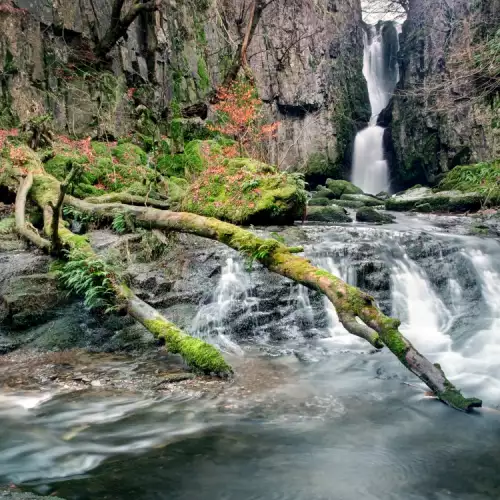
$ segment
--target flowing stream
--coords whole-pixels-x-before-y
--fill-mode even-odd
[[[222,259],[221,272],[213,277],[211,296],[205,298],[191,324],[191,331],[223,347],[236,370],[237,379],[213,396],[121,393],[94,390],[56,395],[42,391],[0,393],[0,483],[14,483],[44,494],[55,494],[68,500],[113,499],[285,499],[290,500],[411,499],[498,499],[500,495],[500,411],[500,245],[496,240],[445,234],[426,217],[401,218],[389,229],[359,225],[304,227],[305,253],[314,263],[371,292],[385,312],[399,316],[405,335],[434,362],[439,362],[453,381],[468,394],[482,397],[489,408],[467,416],[425,396],[425,387],[386,350],[378,352],[345,331],[330,304],[319,294],[275,276],[256,265],[249,273],[236,253],[228,250]]]
[[[395,29],[392,23],[386,23],[375,26],[370,26],[368,31],[364,33],[364,56],[363,73],[367,82],[369,97],[372,113],[369,125],[358,133],[355,139],[353,162],[352,182],[359,187],[366,193],[377,194],[383,191],[389,192],[390,188],[388,165],[385,159],[383,145],[384,129],[377,125],[378,116],[388,104],[399,79],[398,65],[395,63],[398,51],[385,44],[384,30]]]

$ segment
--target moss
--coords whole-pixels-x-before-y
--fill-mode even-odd
[[[338,165],[330,159],[327,153],[318,152],[310,155],[305,165],[301,171],[303,171],[307,182],[311,185],[314,186],[325,182],[327,178],[337,178],[342,176],[342,172]]]
[[[204,58],[199,57],[197,66],[199,79],[198,83],[200,90],[204,92],[211,87],[211,83],[208,71],[208,68]]]
[[[331,201],[327,198],[317,197],[313,197],[313,198],[309,200],[308,205],[311,206],[327,206],[331,204]]]
[[[184,333],[174,325],[162,319],[157,319],[153,320],[146,320],[144,324],[148,330],[152,332],[157,337],[164,340],[166,345],[170,352],[180,354],[189,366],[196,370],[209,374],[213,373],[221,375],[226,375],[232,373],[232,369],[223,358],[221,353],[217,349],[203,341],[189,336]]]
[[[203,143],[202,141],[197,140],[189,142],[185,145],[183,154],[166,154],[160,157],[157,162],[157,168],[163,175],[178,177],[186,177],[194,175],[201,172],[205,166],[205,162],[200,149]],[[212,141],[206,141],[211,148],[213,146]]]
[[[5,217],[7,218],[0,219],[0,235],[12,234],[15,233],[16,229],[15,218],[13,217]]]
[[[204,151],[205,157],[197,157],[203,166],[209,157],[211,165],[195,176],[182,203],[182,210],[241,224],[291,223],[302,216],[306,200],[303,182],[297,175],[279,172],[271,166],[249,158],[224,158],[224,146],[214,141],[200,142],[195,140],[198,152]]]
[[[445,386],[445,390],[441,392],[437,393],[438,398],[445,402],[449,405],[456,409],[463,411],[469,411],[475,408],[482,406],[482,401],[477,398],[465,398],[457,388],[446,379]],[[435,366],[442,372],[442,371],[439,365]]]
[[[328,189],[324,187],[319,187],[318,190],[312,193],[312,198],[323,198],[332,199],[334,198],[334,194]]]
[[[346,212],[344,208],[333,205],[331,206],[310,206],[307,211],[307,220],[315,222],[338,223],[348,223],[353,221]]]
[[[119,145],[112,149],[112,154],[121,164],[133,166],[140,165],[146,166],[148,162],[148,158],[146,153],[138,146],[131,143],[127,142]]]
[[[45,163],[44,167],[46,172],[55,177],[62,182],[68,174],[70,170],[70,164],[84,165],[88,163],[88,161],[83,155],[62,153],[56,155]]]
[[[339,199],[345,194],[363,194],[362,190],[350,182],[349,181],[328,179],[326,183],[327,188],[332,192],[335,199]]]

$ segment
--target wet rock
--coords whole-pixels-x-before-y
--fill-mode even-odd
[[[484,202],[484,195],[477,193],[465,193],[458,191],[443,191],[434,193],[430,188],[422,187],[418,187],[397,195],[393,196],[387,200],[385,205],[388,210],[401,211],[414,211],[426,213],[433,212],[456,212],[460,213],[479,210]]]
[[[395,216],[388,214],[383,214],[374,209],[370,207],[364,207],[359,209],[356,213],[356,220],[359,222],[364,222],[378,224],[389,224],[395,222]]]
[[[355,209],[360,208],[365,206],[365,203],[361,201],[345,200],[335,200],[336,205],[341,207]]]
[[[341,199],[342,195],[347,194],[363,194],[362,190],[350,182],[349,181],[328,179],[326,182],[327,188],[332,192],[335,199]]]
[[[353,201],[362,202],[366,206],[374,206],[383,205],[383,201],[375,197],[369,195],[359,194],[345,194],[341,196],[341,200]]]
[[[81,235],[86,233],[87,229],[87,225],[83,222],[75,220],[72,220],[70,226],[70,230],[75,234]]]
[[[324,198],[329,199],[333,199],[334,195],[330,190],[323,186],[319,186],[317,190],[312,193],[312,199]]]
[[[376,198],[383,200],[390,198],[390,194],[384,191],[382,191],[376,195]]]
[[[308,208],[307,215],[307,220],[314,222],[342,223],[347,222],[352,222],[352,219],[348,215],[346,210],[342,207],[333,205],[326,207],[312,207]]]
[[[64,500],[54,496],[40,496],[30,493],[25,492],[21,492],[16,489],[11,489],[13,490],[8,490],[0,491],[0,500],[60,500]]]
[[[35,274],[28,276],[21,276],[13,278],[3,285],[0,295],[0,322],[7,324],[15,329],[29,327],[47,319],[53,314],[53,310],[64,302],[66,298],[66,294],[59,288],[57,278],[51,274]]]
[[[327,198],[311,198],[308,203],[309,206],[326,206],[330,205],[331,201]]]

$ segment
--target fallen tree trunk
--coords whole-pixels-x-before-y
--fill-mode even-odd
[[[306,258],[295,255],[284,245],[274,240],[261,239],[252,233],[237,226],[214,219],[187,213],[166,211],[122,205],[90,204],[85,201],[68,197],[67,202],[79,210],[96,214],[102,217],[112,217],[119,213],[126,213],[135,218],[136,223],[146,228],[152,228],[189,233],[219,241],[245,254],[250,258],[257,260],[270,270],[327,296],[335,307],[341,323],[350,333],[364,339],[377,348],[387,346],[403,365],[422,380],[440,400],[459,410],[466,411],[482,405],[481,400],[474,398],[465,398],[446,377],[440,366],[433,364],[423,356],[399,330],[399,320],[385,316],[378,308],[371,296],[357,288],[349,285],[337,277],[312,265]]]
[[[215,347],[199,339],[189,336],[160,314],[153,308],[137,297],[127,286],[115,280],[111,280],[116,303],[125,305],[129,314],[143,325],[157,338],[163,341],[170,352],[180,354],[189,366],[202,373],[224,376],[232,373],[231,367],[227,364],[222,355]],[[31,170],[38,172],[34,175],[30,170],[21,184],[16,200],[16,221],[20,234],[48,252],[52,247],[49,241],[26,229],[24,222],[24,209],[28,192],[31,188],[31,196],[43,211],[44,232],[50,239],[53,235],[53,226],[55,219],[55,209],[60,209],[58,201],[64,197],[65,187],[54,178],[40,171],[44,171],[39,167]],[[58,218],[57,238],[61,247],[69,251],[78,251],[80,255],[93,259],[97,258],[87,239],[83,236],[72,234]]]
[[[465,398],[446,377],[439,365],[434,365],[415,349],[413,345],[399,331],[400,322],[396,319],[385,316],[378,308],[370,295],[346,283],[339,278],[314,266],[306,258],[295,255],[283,244],[275,240],[261,238],[237,226],[214,219],[192,214],[119,204],[94,204],[68,196],[64,202],[82,211],[105,218],[112,218],[119,214],[126,214],[134,218],[136,223],[146,228],[190,233],[221,242],[245,254],[248,258],[258,261],[268,269],[327,296],[335,307],[341,322],[349,332],[364,339],[377,348],[387,346],[404,366],[421,379],[441,401],[459,410],[466,411],[482,405],[481,399]],[[126,292],[121,288],[116,292],[126,300],[128,311],[158,337],[171,338],[174,349],[182,344],[178,339],[176,326],[173,335],[169,335],[162,321],[171,324],[130,292]],[[49,201],[57,198],[59,191],[59,181],[44,173],[38,162],[33,169],[35,176],[31,195],[36,203],[43,208],[46,230],[50,230],[52,211]],[[84,247],[92,251],[87,242],[82,243],[81,237],[73,234],[62,225],[60,231],[61,240],[72,249]],[[186,347],[191,348],[189,341]]]

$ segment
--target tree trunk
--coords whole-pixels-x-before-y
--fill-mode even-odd
[[[465,398],[446,377],[439,365],[434,365],[415,349],[413,345],[398,330],[400,322],[396,319],[385,316],[378,308],[370,295],[346,283],[339,278],[312,265],[310,261],[291,252],[286,246],[275,240],[263,239],[237,226],[214,219],[193,214],[120,204],[94,204],[68,196],[64,202],[82,211],[110,219],[120,213],[134,217],[136,223],[150,229],[158,229],[189,233],[219,241],[259,262],[270,270],[327,296],[335,307],[341,322],[349,332],[364,339],[377,348],[387,346],[404,366],[422,380],[440,400],[458,410],[466,411],[482,405],[481,399]],[[175,352],[180,352],[190,363],[193,342],[205,344],[197,339],[179,340],[179,330],[120,284],[116,292],[117,296],[125,300],[130,314],[143,324],[157,337],[164,338]],[[44,211],[45,229],[49,231],[52,219],[52,210],[49,203],[57,200],[60,185],[57,180],[44,172],[38,159],[34,159],[31,165],[23,164],[34,173],[34,182],[31,194],[32,198]],[[81,241],[82,237],[73,234],[61,224],[59,231],[61,240],[66,246],[92,252],[89,244]],[[220,355],[213,364],[229,368]],[[214,347],[199,345],[203,353]],[[204,361],[196,361],[202,370],[206,371]]]
[[[337,277],[312,265],[306,258],[297,256],[282,244],[274,240],[265,240],[237,226],[214,219],[193,214],[122,205],[94,205],[68,196],[67,203],[82,211],[97,214],[103,217],[112,217],[117,213],[124,212],[134,217],[137,224],[150,228],[189,233],[219,241],[251,257],[261,255],[257,260],[270,270],[327,296],[334,306],[342,324],[350,333],[364,339],[377,348],[387,346],[403,365],[422,380],[440,400],[457,409],[464,411],[483,405],[480,399],[473,398],[465,398],[446,377],[439,365],[435,365],[425,358],[398,329],[400,324],[399,320],[385,316],[378,308],[371,296],[357,288],[349,285]]]
[[[129,314],[143,325],[157,338],[163,341],[170,352],[180,354],[189,366],[199,372],[224,376],[232,373],[232,369],[226,362],[219,351],[211,345],[199,339],[189,336],[160,314],[153,308],[140,299],[127,287],[120,282],[113,285],[116,302],[125,305]],[[19,225],[18,232],[41,248],[49,251],[51,247],[50,242],[38,236],[22,230],[21,220],[24,220],[24,207],[27,194],[31,187],[31,197],[39,205],[43,212],[44,230],[49,239],[53,236],[54,208],[58,206],[58,201],[62,195],[64,199],[64,187],[54,178],[43,173],[43,168],[34,161],[30,164],[31,169],[22,183],[16,201],[16,221]],[[58,239],[62,248],[69,250],[77,250],[92,259],[96,256],[88,241],[84,237],[73,234],[59,220],[58,233]],[[94,205],[86,203],[89,207]]]
[[[98,58],[105,58],[122,37],[126,35],[129,27],[142,12],[152,12],[156,10],[160,7],[160,0],[149,0],[145,2],[140,2],[139,0],[135,0],[127,12],[122,17],[122,11],[124,4],[124,0],[115,0],[112,10],[110,25],[102,40],[98,44],[94,50],[95,53]]]

